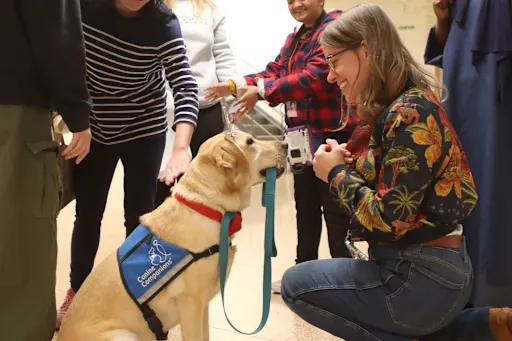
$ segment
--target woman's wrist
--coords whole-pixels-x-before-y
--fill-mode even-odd
[[[229,93],[234,97],[236,97],[237,93],[237,86],[233,80],[231,79],[230,78],[227,82],[229,86]]]
[[[438,41],[443,45],[445,45],[447,41],[451,25],[451,21],[449,20],[438,20],[437,23],[435,30],[435,35]]]
[[[176,125],[175,131],[176,131],[175,139],[173,147],[173,152],[184,151],[188,150],[194,130],[195,128],[193,124],[187,122],[183,122]]]
[[[328,183],[331,183],[339,174],[342,170],[346,170],[347,168],[346,164],[344,163],[342,163],[335,166],[329,171],[328,176]]]

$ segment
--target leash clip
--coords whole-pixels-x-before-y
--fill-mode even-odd
[[[229,107],[224,97],[221,100],[221,104],[224,117],[226,126],[226,128],[224,132],[225,136],[231,139],[232,140],[234,140],[237,128],[234,123],[231,122],[232,115],[229,112]]]
[[[350,230],[349,230],[345,239],[345,244],[352,256],[352,258],[360,260],[368,261],[369,257],[365,254],[358,248],[355,245],[351,238],[352,235]]]

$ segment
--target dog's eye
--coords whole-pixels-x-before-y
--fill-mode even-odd
[[[251,145],[255,143],[253,142],[255,142],[253,138],[248,138],[246,143],[248,144],[246,145]]]

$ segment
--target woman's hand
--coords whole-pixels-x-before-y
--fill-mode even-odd
[[[67,160],[74,158],[76,158],[75,162],[78,166],[88,154],[90,150],[91,139],[92,137],[90,128],[79,132],[73,133],[71,143],[63,151],[61,155]]]
[[[316,176],[325,182],[328,182],[328,176],[330,171],[336,166],[341,164],[345,164],[352,163],[351,153],[346,150],[346,144],[339,145],[337,141],[332,139],[327,139],[325,144],[321,145],[317,151],[315,152],[315,156],[313,162],[313,166]]]
[[[450,19],[449,6],[453,1],[451,0],[433,0],[433,4],[434,12],[438,20],[438,21],[445,22]]]
[[[258,101],[258,86],[245,86],[238,89],[243,93],[238,100],[234,102],[233,106],[239,106],[236,112],[232,123],[238,122],[244,115],[252,111]]]
[[[179,176],[183,174],[191,161],[191,157],[187,149],[177,149],[179,150],[174,150],[172,155],[167,164],[164,174],[158,179],[162,182],[165,182],[167,186],[169,186],[174,183],[174,182]]]
[[[206,91],[205,100],[210,101],[214,101],[220,98],[225,97],[231,94],[230,91],[230,86],[228,82],[222,82],[224,83],[220,83],[212,85],[206,88],[205,91]]]
[[[189,151],[190,142],[194,131],[194,126],[187,122],[181,122],[176,125],[176,134],[174,139],[172,155],[166,166],[164,174],[160,177],[160,181],[165,182],[169,186],[182,174],[183,174],[191,161],[191,157]]]

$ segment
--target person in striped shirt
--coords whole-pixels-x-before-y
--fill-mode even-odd
[[[167,181],[171,181],[184,172],[191,159],[188,151],[191,138],[197,124],[198,110],[198,85],[191,72],[178,19],[161,0],[81,0],[81,6],[86,52],[87,74],[86,78],[93,105],[90,117],[92,140],[90,154],[74,171],[74,187],[76,195],[76,215],[71,246],[71,286],[61,307],[57,313],[57,330],[72,300],[92,269],[99,244],[101,222],[114,172],[120,159],[124,167],[124,201],[126,236],[130,234],[139,223],[139,217],[153,209],[156,191],[156,179],[158,175],[168,129],[166,107],[166,80],[171,85],[175,106],[175,117],[172,127],[176,132],[172,157],[167,166]]]

